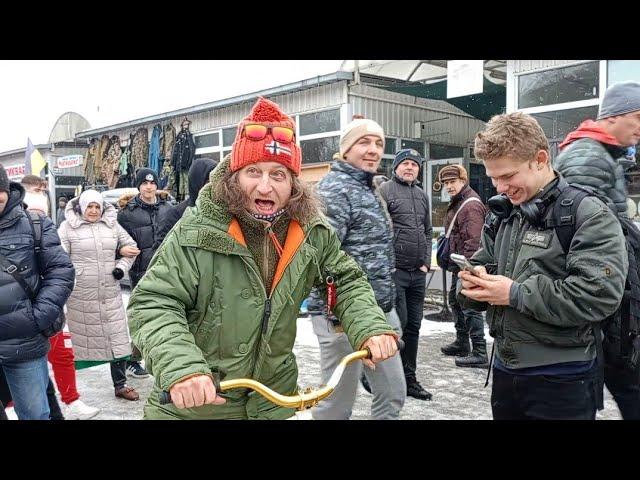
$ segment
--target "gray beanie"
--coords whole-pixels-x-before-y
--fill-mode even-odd
[[[621,82],[610,86],[605,92],[598,112],[597,120],[615,116],[622,115],[640,110],[640,83],[630,81],[626,82]]]

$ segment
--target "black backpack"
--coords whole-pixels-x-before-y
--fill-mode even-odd
[[[626,240],[629,259],[629,269],[622,301],[619,308],[613,315],[601,323],[593,323],[599,369],[599,379],[602,386],[604,379],[604,363],[613,364],[637,375],[640,366],[640,231],[630,219],[618,216],[617,212],[613,212],[619,220]],[[554,228],[566,256],[576,229],[575,219],[577,210],[582,200],[588,196],[597,196],[592,191],[575,185],[568,185],[560,194],[554,203],[551,216],[545,220],[543,229]],[[489,213],[484,229],[493,240],[503,219]],[[602,409],[602,397],[597,408]]]
[[[0,254],[0,265],[4,271],[13,277],[16,282],[20,285],[27,295],[30,301],[34,301],[38,291],[34,291],[18,271],[18,267],[11,262],[8,258]],[[31,228],[34,240],[34,251],[36,263],[38,261],[38,257],[42,249],[42,232],[43,234],[42,218],[36,213],[29,211],[25,211]],[[65,320],[64,312],[61,313],[54,323],[46,330],[42,332],[45,336],[50,337],[61,331],[64,326]]]

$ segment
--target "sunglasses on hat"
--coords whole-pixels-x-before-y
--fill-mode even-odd
[[[262,124],[249,124],[244,126],[244,132],[246,137],[251,140],[263,140],[270,129],[273,139],[279,142],[290,143],[293,141],[294,134],[294,130],[288,127],[276,126],[270,126]]]

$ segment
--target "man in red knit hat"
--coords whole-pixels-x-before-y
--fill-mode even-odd
[[[396,354],[397,335],[387,323],[367,279],[354,260],[345,254],[334,231],[320,212],[318,200],[298,177],[301,169],[301,150],[296,143],[294,122],[273,102],[260,97],[247,117],[239,123],[232,151],[210,174],[210,182],[200,191],[195,207],[188,209],[165,239],[130,299],[128,313],[133,340],[140,348],[156,383],[145,408],[145,418],[224,419],[284,419],[293,416],[293,409],[280,407],[247,389],[233,389],[221,395],[216,390],[213,379],[251,378],[284,395],[294,395],[297,390],[297,368],[293,350],[299,306],[314,285],[323,289],[330,271],[337,290],[333,311],[340,320],[354,349],[370,348],[373,359],[364,361],[371,366]],[[169,391],[172,404],[160,404],[160,391]]]

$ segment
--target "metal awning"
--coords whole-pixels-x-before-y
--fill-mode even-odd
[[[447,60],[345,60],[340,68],[344,71],[354,71],[354,82],[373,86],[395,92],[419,97],[445,101],[481,120],[488,121],[493,115],[503,113],[506,108],[506,60],[485,60],[484,65],[483,93],[447,99]]]

